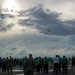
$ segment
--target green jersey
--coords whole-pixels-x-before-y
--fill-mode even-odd
[[[62,63],[67,63],[67,58],[62,58]]]
[[[37,65],[41,62],[37,59],[34,60],[35,64],[36,65]]]
[[[49,60],[48,58],[47,58],[43,60],[43,64],[48,64]]]

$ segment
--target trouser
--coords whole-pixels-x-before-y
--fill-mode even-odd
[[[42,74],[42,64],[39,64],[39,72],[40,70]]]
[[[44,75],[45,73],[48,74],[48,64],[44,64]]]
[[[8,75],[10,70],[12,75],[12,66],[9,66],[8,64],[7,69]]]
[[[61,72],[61,63],[58,64],[58,70],[60,74]]]
[[[24,65],[23,69],[24,75],[27,75],[27,69]]]
[[[27,75],[27,72],[25,68],[24,73],[24,75]]]
[[[1,68],[1,63],[0,65],[0,70]]]
[[[39,65],[36,66],[37,73],[41,72],[40,71]]]
[[[59,74],[58,73],[58,63],[54,63],[54,67],[53,70],[54,68],[53,73]]]
[[[7,71],[9,75],[9,71],[11,70],[11,75],[12,73],[12,68],[8,69]]]
[[[74,67],[75,69],[75,62],[72,62],[72,69]]]
[[[22,62],[19,63],[20,67],[22,66]]]
[[[2,68],[2,72],[6,72],[6,65],[3,65]]]
[[[33,75],[33,70],[28,70],[27,73],[27,75]]]
[[[63,63],[63,73],[66,73],[67,75],[67,64],[65,63]]]

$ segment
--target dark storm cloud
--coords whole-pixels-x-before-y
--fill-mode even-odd
[[[36,6],[35,7],[28,9],[30,10],[23,11],[23,10],[19,12],[20,16],[24,16],[23,17],[27,16],[28,18],[27,19],[23,19],[19,20],[19,22],[18,23],[23,26],[31,26],[36,27],[39,31],[40,29],[40,33],[51,35],[75,35],[75,26],[73,25],[74,23],[75,22],[71,20],[63,21],[60,19],[59,20],[60,15],[63,15],[60,13],[54,12],[48,9],[46,9],[41,5]],[[70,26],[71,25],[73,26]]]
[[[13,23],[7,24],[6,21],[0,19],[0,31],[2,31],[0,32],[9,30],[15,25]]]

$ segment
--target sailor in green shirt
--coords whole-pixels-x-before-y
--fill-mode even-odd
[[[50,57],[47,59],[51,62],[53,62],[53,59]]]
[[[36,66],[37,65],[40,63],[37,57],[34,61]]]
[[[48,64],[49,60],[46,56],[43,61],[44,69],[44,75],[45,73],[48,74]]]
[[[49,60],[48,58],[45,58],[43,62],[43,64],[48,64]]]
[[[64,56],[63,55],[62,61],[63,73],[66,73],[67,75],[67,66],[68,62],[66,57]]]
[[[23,63],[23,59],[21,58],[20,57],[19,62],[20,67],[21,67]]]
[[[37,57],[34,61],[35,63],[35,67],[37,71],[37,73],[40,72],[39,66],[40,62],[38,58]]]

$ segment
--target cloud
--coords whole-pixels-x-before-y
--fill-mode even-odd
[[[55,36],[50,36],[48,37],[43,35],[35,34],[19,34],[21,35],[13,36],[13,39],[12,36],[8,37],[6,37],[3,39],[0,38],[0,43],[1,41],[0,46],[0,51],[1,51],[0,55],[3,56],[10,56],[10,55],[14,57],[21,57],[26,56],[30,53],[32,53],[34,57],[40,56],[41,54],[42,57],[47,56],[52,56],[52,57],[56,55],[56,54],[60,54],[62,57],[64,55],[69,56],[70,54],[70,56],[74,55],[75,51],[75,47],[71,45],[68,45],[68,40],[72,39],[71,38],[67,36],[68,37],[63,36],[65,37],[60,36],[62,37],[58,36],[59,37]],[[67,41],[65,40],[68,39]]]
[[[46,47],[47,49],[50,45],[51,47],[50,43],[54,43],[59,41],[59,36],[58,38],[56,37],[57,38],[52,37],[48,37],[43,35],[35,34],[19,34],[21,35],[10,36],[2,38],[2,40],[0,37],[0,43],[1,41],[0,46],[0,51],[2,51],[0,55],[10,56],[11,55],[16,57],[17,56],[22,56],[23,57],[25,55],[29,55],[27,54],[31,53],[35,56],[36,56],[38,52],[38,55],[42,54],[43,54],[43,50],[45,49],[46,51]],[[40,54],[39,53],[40,51]]]
[[[75,38],[75,35],[69,37],[67,43],[68,41],[68,45],[73,45],[74,47],[75,43],[75,40],[74,42]]]
[[[3,19],[12,18],[16,17],[14,15],[4,12],[5,13],[0,13],[0,18]]]
[[[29,18],[23,19],[18,21],[19,24],[24,27],[25,26],[29,26],[34,28],[38,30],[39,30],[40,33],[50,35],[62,35],[60,36],[67,35],[75,35],[75,28],[74,24],[73,26],[74,22],[73,20],[69,20],[63,21],[60,19],[60,16],[63,14],[55,12],[48,9],[46,9],[42,6],[44,5],[40,5],[36,6],[32,8],[28,9],[30,10],[23,11],[23,10],[20,12],[18,13],[22,15],[21,16],[25,17],[25,16]]]
[[[5,21],[1,19],[0,20],[0,30],[1,32],[6,31],[11,29],[14,25],[13,23],[7,24],[6,21]]]
[[[73,55],[75,53],[74,48],[75,50],[74,44],[75,46],[75,41],[74,43],[75,37],[75,19],[68,18],[68,20],[66,19],[60,18],[63,17],[65,18],[68,14],[67,13],[71,14],[68,16],[72,15],[71,17],[74,15],[67,10],[72,10],[68,7],[69,3],[68,5],[67,0],[65,4],[65,0],[64,1],[56,0],[58,1],[52,0],[50,2],[45,0],[44,1],[42,0],[38,2],[36,0],[35,4],[33,5],[33,0],[31,0],[32,4],[29,1],[26,1],[30,4],[25,5],[25,3],[21,1],[24,5],[22,5],[24,10],[22,10],[18,12],[8,12],[8,10],[7,8],[5,13],[3,13],[3,16],[0,15],[0,43],[0,56],[7,56],[11,55],[16,57],[18,56],[22,56],[22,57],[26,55],[26,56],[30,53],[31,53],[35,56],[40,56],[38,55],[45,56],[53,56],[57,54],[64,55],[68,55],[66,56]],[[61,9],[62,13],[58,13]],[[42,4],[44,5],[39,5],[36,4]],[[63,7],[66,5],[66,8]],[[36,7],[34,5],[38,5]],[[1,19],[1,17],[3,17],[3,19]],[[28,5],[28,7],[24,7],[27,6]],[[31,7],[31,5],[33,6],[33,7]],[[17,22],[18,20],[18,24]],[[70,0],[69,1],[70,3]],[[13,14],[10,14],[11,13]],[[41,35],[42,34],[44,35]],[[8,36],[5,36],[6,35]],[[67,35],[69,36],[66,36]]]

